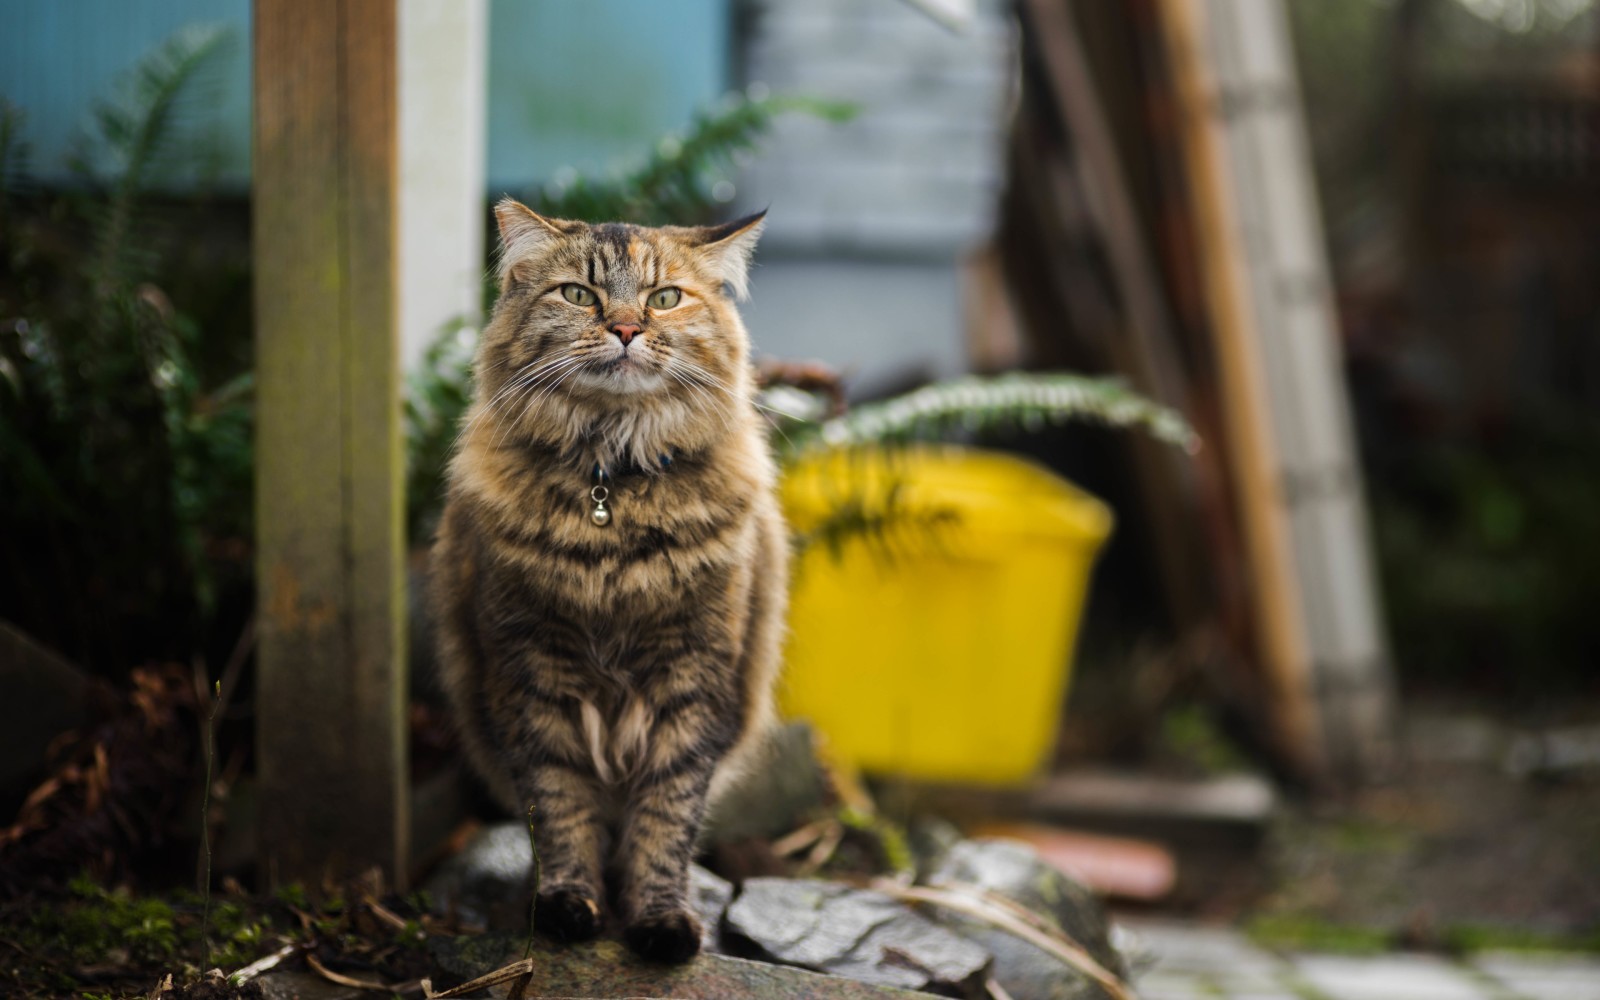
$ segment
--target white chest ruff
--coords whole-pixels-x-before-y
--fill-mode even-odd
[[[637,699],[630,699],[616,720],[609,724],[595,705],[587,700],[579,704],[584,737],[596,775],[607,784],[628,779],[637,771],[643,759],[650,728],[650,717],[645,704]]]

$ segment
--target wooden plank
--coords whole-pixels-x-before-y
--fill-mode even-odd
[[[1203,15],[1201,4],[1187,0],[1159,0],[1156,6],[1176,93],[1186,173],[1190,184],[1199,264],[1216,352],[1230,459],[1257,613],[1255,620],[1280,748],[1309,776],[1325,773],[1326,761],[1312,683],[1312,668],[1285,494],[1278,475],[1280,464],[1258,330],[1250,307],[1246,252],[1241,242],[1237,203],[1229,181],[1226,138],[1216,117],[1210,113],[1214,87],[1199,28]]]
[[[1288,29],[1281,0],[1217,0],[1204,6],[1216,89],[1208,103],[1228,142],[1229,182],[1237,197],[1239,236],[1250,260],[1247,276],[1276,425],[1282,431],[1279,476],[1285,487],[1319,712],[1331,764],[1346,777],[1358,779],[1384,772],[1396,757],[1394,686],[1380,615],[1361,475],[1343,380],[1334,303]]]
[[[401,449],[393,251],[396,179],[395,0],[332,0],[314,5],[286,0],[257,0],[254,6],[255,139],[253,183],[257,378],[257,569],[261,617],[257,691],[257,741],[263,854],[268,881],[315,880],[379,864],[397,885],[403,880],[406,851]]]

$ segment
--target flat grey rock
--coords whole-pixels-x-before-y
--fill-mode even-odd
[[[817,760],[813,733],[807,724],[795,721],[774,730],[759,762],[729,788],[709,810],[703,841],[708,844],[734,842],[755,838],[773,838],[794,830],[827,804],[832,794],[828,776]]]
[[[732,901],[734,893],[732,884],[698,865],[692,865],[691,870],[690,905],[700,918],[702,926],[702,947],[707,951],[716,952],[721,951],[721,928],[723,915]]]
[[[1032,848],[1020,842],[997,839],[966,840],[952,847],[927,878],[929,885],[970,884],[992,891],[1044,918],[1085,950],[1112,974],[1125,975],[1124,963],[1110,941],[1109,926],[1097,896],[1042,860]],[[1106,996],[1100,986],[1044,950],[986,922],[933,906],[926,910],[935,921],[982,945],[994,955],[994,977],[1016,1000],[1086,1000]]]
[[[960,997],[983,997],[991,955],[977,944],[928,920],[888,895],[827,882],[770,878],[748,879],[726,915],[726,933],[731,943],[744,943],[769,960],[899,988],[934,991]]]
[[[527,926],[531,887],[532,851],[525,826],[520,822],[509,821],[484,828],[461,852],[444,862],[422,887],[438,912],[455,914],[467,923],[495,930],[516,930]]]
[[[368,991],[360,990],[332,983],[312,973],[288,971],[266,973],[255,980],[260,985],[267,1000],[365,1000],[375,995]]]

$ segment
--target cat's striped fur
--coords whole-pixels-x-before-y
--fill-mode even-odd
[[[759,749],[768,722],[786,597],[786,537],[774,496],[774,468],[754,402],[747,336],[731,299],[743,291],[760,216],[708,229],[548,221],[509,199],[496,209],[502,236],[501,295],[478,349],[476,394],[451,469],[448,501],[433,554],[433,599],[445,683],[469,757],[505,804],[520,814],[531,804],[544,869],[535,922],[552,937],[577,940],[600,932],[609,892],[631,946],[646,957],[679,962],[696,953],[700,931],[686,904],[687,872],[707,800]],[[597,525],[591,491],[603,470],[611,521]]]

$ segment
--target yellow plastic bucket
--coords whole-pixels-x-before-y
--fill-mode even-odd
[[[1034,463],[995,453],[951,447],[922,447],[908,450],[833,452],[804,460],[786,474],[782,494],[791,529],[806,542],[795,568],[781,705],[786,715],[809,719],[826,738],[832,758],[870,772],[898,774],[933,781],[1005,785],[1027,781],[1049,758],[1067,688],[1072,655],[1093,562],[1114,521],[1105,505]],[[828,530],[849,520],[854,528]]]

